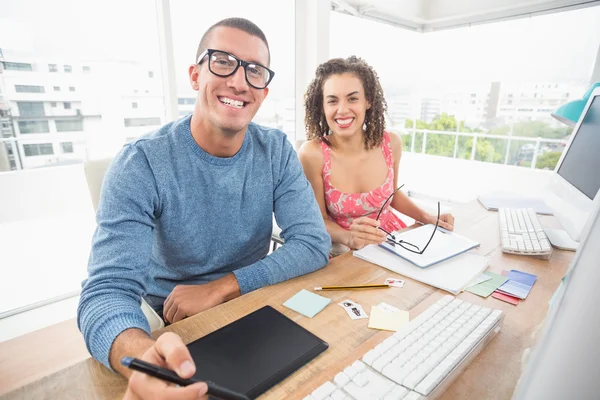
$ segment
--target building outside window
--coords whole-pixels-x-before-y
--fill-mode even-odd
[[[15,85],[15,89],[17,93],[44,93],[45,91],[44,86],[26,85]]]
[[[148,117],[146,118],[125,118],[124,121],[124,126],[127,127],[153,126],[159,125],[162,123],[161,122],[160,118],[156,117]]]
[[[64,65],[64,72],[67,73],[71,73],[72,71],[72,66],[70,65]]]
[[[20,116],[27,117],[41,116],[45,116],[44,105],[43,107],[43,102],[17,102],[18,107]]]
[[[69,91],[74,92],[75,92],[75,87],[71,86],[69,87]]]
[[[19,130],[21,134],[44,133],[49,133],[49,128],[48,121],[18,121]]]
[[[58,72],[58,68],[56,64],[50,64],[48,65],[49,71],[50,72]]]
[[[60,86],[54,86],[53,89],[55,91],[60,91]]]
[[[132,102],[132,107],[133,109],[137,109],[138,107],[138,103],[136,102]]]
[[[33,156],[48,155],[53,155],[54,153],[53,148],[51,143],[41,143],[39,144],[24,144],[23,146],[24,152],[27,157]]]
[[[84,73],[88,73],[92,71],[91,70],[90,66],[83,66],[82,69]]]
[[[32,64],[27,63],[9,62],[2,62],[3,67],[5,70],[24,71],[33,71],[33,67]]]
[[[63,153],[72,153],[74,152],[73,147],[73,143],[71,142],[60,142],[62,154]]]
[[[57,132],[66,132],[83,131],[83,121],[80,119],[75,119],[73,120],[57,120],[55,121],[56,127]]]

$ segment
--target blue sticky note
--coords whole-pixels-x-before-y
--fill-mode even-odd
[[[304,289],[303,289],[285,302],[283,305],[310,318],[314,317],[318,313],[328,305],[332,301],[328,298],[317,295]]]
[[[516,270],[511,270],[508,274],[507,279],[512,280],[531,287],[535,282],[537,278],[535,275],[530,274],[526,273]]]
[[[529,274],[516,270],[511,270],[506,277],[510,279],[504,284],[498,288],[498,291],[506,293],[514,296],[521,299],[525,299],[529,293],[531,289],[537,278],[535,275]]]

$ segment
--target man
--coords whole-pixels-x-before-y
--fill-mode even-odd
[[[326,264],[331,243],[312,191],[292,146],[281,131],[264,128],[250,122],[266,97],[273,72],[268,69],[270,55],[266,37],[257,26],[245,19],[233,18],[218,22],[205,33],[200,43],[195,64],[188,68],[191,87],[198,92],[193,114],[163,127],[157,131],[125,146],[113,162],[106,175],[97,214],[98,227],[94,235],[88,270],[90,275],[83,287],[78,312],[78,323],[92,356],[126,376],[131,373],[119,364],[123,356],[136,356],[172,369],[185,378],[193,375],[195,368],[187,349],[176,334],[164,334],[155,343],[149,335],[149,325],[140,308],[141,296],[169,322],[178,321],[258,288],[317,270]],[[136,398],[159,394],[169,398],[197,398],[207,390],[203,383],[186,388],[177,388],[135,372],[130,379],[127,397]],[[274,213],[286,244],[267,257]]]

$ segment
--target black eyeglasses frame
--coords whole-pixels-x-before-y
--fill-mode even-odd
[[[441,207],[440,209],[440,202],[438,202],[438,213],[435,227],[430,238],[427,243],[422,250],[417,246],[411,243],[401,240],[397,241],[394,235],[388,232],[381,228],[389,236],[385,239],[388,243],[398,245],[404,249],[411,252],[418,254],[423,254],[431,242],[437,230],[439,225]],[[404,183],[392,192],[392,193],[386,200],[383,204],[379,211],[375,220],[379,220],[380,216],[384,209],[386,205],[393,197],[404,185]],[[411,246],[412,248],[406,247]]]
[[[225,51],[214,49],[207,49],[201,53],[196,62],[197,65],[201,65],[203,61],[206,56],[211,57],[213,53],[217,52],[221,53],[226,54],[231,57],[237,61],[237,65],[234,70],[230,73],[225,75],[216,73],[212,70],[210,61],[208,64],[209,71],[215,75],[221,77],[228,77],[234,75],[241,65],[244,69],[244,76],[247,83],[251,86],[256,89],[265,89],[269,85],[273,78],[276,73],[263,65],[255,62],[251,62],[245,61],[239,58],[232,54]],[[269,72],[269,78],[263,87],[256,86],[249,81],[247,67],[250,65],[254,65],[259,66],[265,69]]]

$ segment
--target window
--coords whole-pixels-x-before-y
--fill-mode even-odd
[[[19,130],[21,134],[42,133],[49,133],[49,128],[48,121],[18,121]]]
[[[138,107],[138,103],[136,102],[132,102],[132,107],[133,109],[137,109]]]
[[[88,220],[90,209],[89,202],[83,201],[81,182],[71,178],[78,165],[49,169],[46,173],[52,177],[48,185],[56,190],[45,200],[46,185],[39,185],[31,176],[40,175],[26,169],[47,168],[66,158],[83,163],[93,158],[113,158],[127,138],[146,132],[145,128],[124,128],[123,119],[141,111],[142,106],[148,112],[140,116],[164,117],[165,108],[160,70],[159,40],[156,8],[148,5],[148,0],[84,0],[80,1],[0,0],[0,46],[11,47],[0,60],[0,86],[15,95],[15,84],[44,86],[47,91],[43,95],[19,93],[13,98],[2,93],[12,106],[11,137],[4,144],[0,143],[0,169],[15,160],[9,167],[15,169],[15,191],[0,186],[0,197],[8,197],[6,205],[20,204],[19,210],[2,210],[10,219],[17,218],[18,230],[0,220],[0,288],[0,304],[7,306],[0,311],[11,311],[79,290],[88,272],[82,266],[85,262],[85,251],[73,253],[73,247],[81,247],[74,239],[89,237],[94,232]],[[47,121],[51,133],[19,134],[19,121]],[[32,64],[23,68],[34,72],[6,71],[2,61],[16,61]],[[52,252],[44,252],[44,264],[36,263],[32,248],[51,248]],[[152,95],[144,95],[144,100],[129,97],[134,88],[149,88]],[[60,219],[60,235],[48,236],[45,232],[57,232],[53,217]],[[22,124],[25,129],[40,130],[40,124]],[[6,147],[15,153],[13,157],[8,157],[1,147]],[[140,110],[131,110],[131,101],[138,101]],[[32,229],[21,229],[21,218]],[[17,102],[39,102],[39,105],[23,104],[18,107]],[[131,29],[131,15],[135,15],[135,29]],[[33,199],[41,199],[45,206],[39,207]],[[52,317],[43,309],[43,321]],[[0,109],[0,124],[7,121]],[[154,79],[148,79],[148,71],[155,71]],[[65,65],[70,65],[70,73],[65,73]],[[89,240],[82,240],[83,247],[89,245]],[[37,114],[42,116],[23,116],[20,111],[24,114]],[[106,30],[106,21],[110,21],[110,29]],[[70,86],[75,87],[75,92],[68,91]],[[70,317],[76,317],[74,308]]]
[[[149,78],[153,78],[154,76],[154,72],[152,71],[148,71],[148,76]]]
[[[15,85],[15,89],[17,93],[43,93],[46,91],[45,90],[43,86],[25,85]]]
[[[58,92],[59,90],[60,92],[60,86],[55,86],[54,85],[53,90]]]
[[[148,117],[146,118],[125,118],[124,121],[124,126],[127,127],[153,126],[156,126],[161,124],[161,122],[160,118],[156,117]]]
[[[191,105],[195,104],[195,98],[178,98],[178,104],[181,105]]]
[[[33,67],[32,64],[25,63],[11,62],[2,62],[3,66],[5,70],[24,71],[33,71]]]
[[[63,105],[64,109],[71,109],[71,103],[69,102],[64,102]]]
[[[17,102],[18,107],[20,116],[30,117],[37,116],[45,116],[44,105],[43,107],[43,102]]]
[[[75,87],[71,86],[69,88],[70,93],[71,92],[75,92]]]
[[[72,153],[74,152],[73,147],[73,143],[71,142],[61,142],[60,144],[62,153]]]
[[[57,106],[57,102],[52,102],[50,103],[52,108],[58,107]]]
[[[72,66],[70,65],[64,65],[64,72],[67,73],[71,73],[72,71]]]
[[[53,148],[51,143],[42,143],[40,144],[24,144],[23,146],[24,152],[27,157],[33,156],[48,155],[53,155],[54,153]]]
[[[83,131],[83,121],[80,119],[69,119],[65,120],[57,120],[55,121],[56,125],[56,128],[57,132],[66,132]]]

